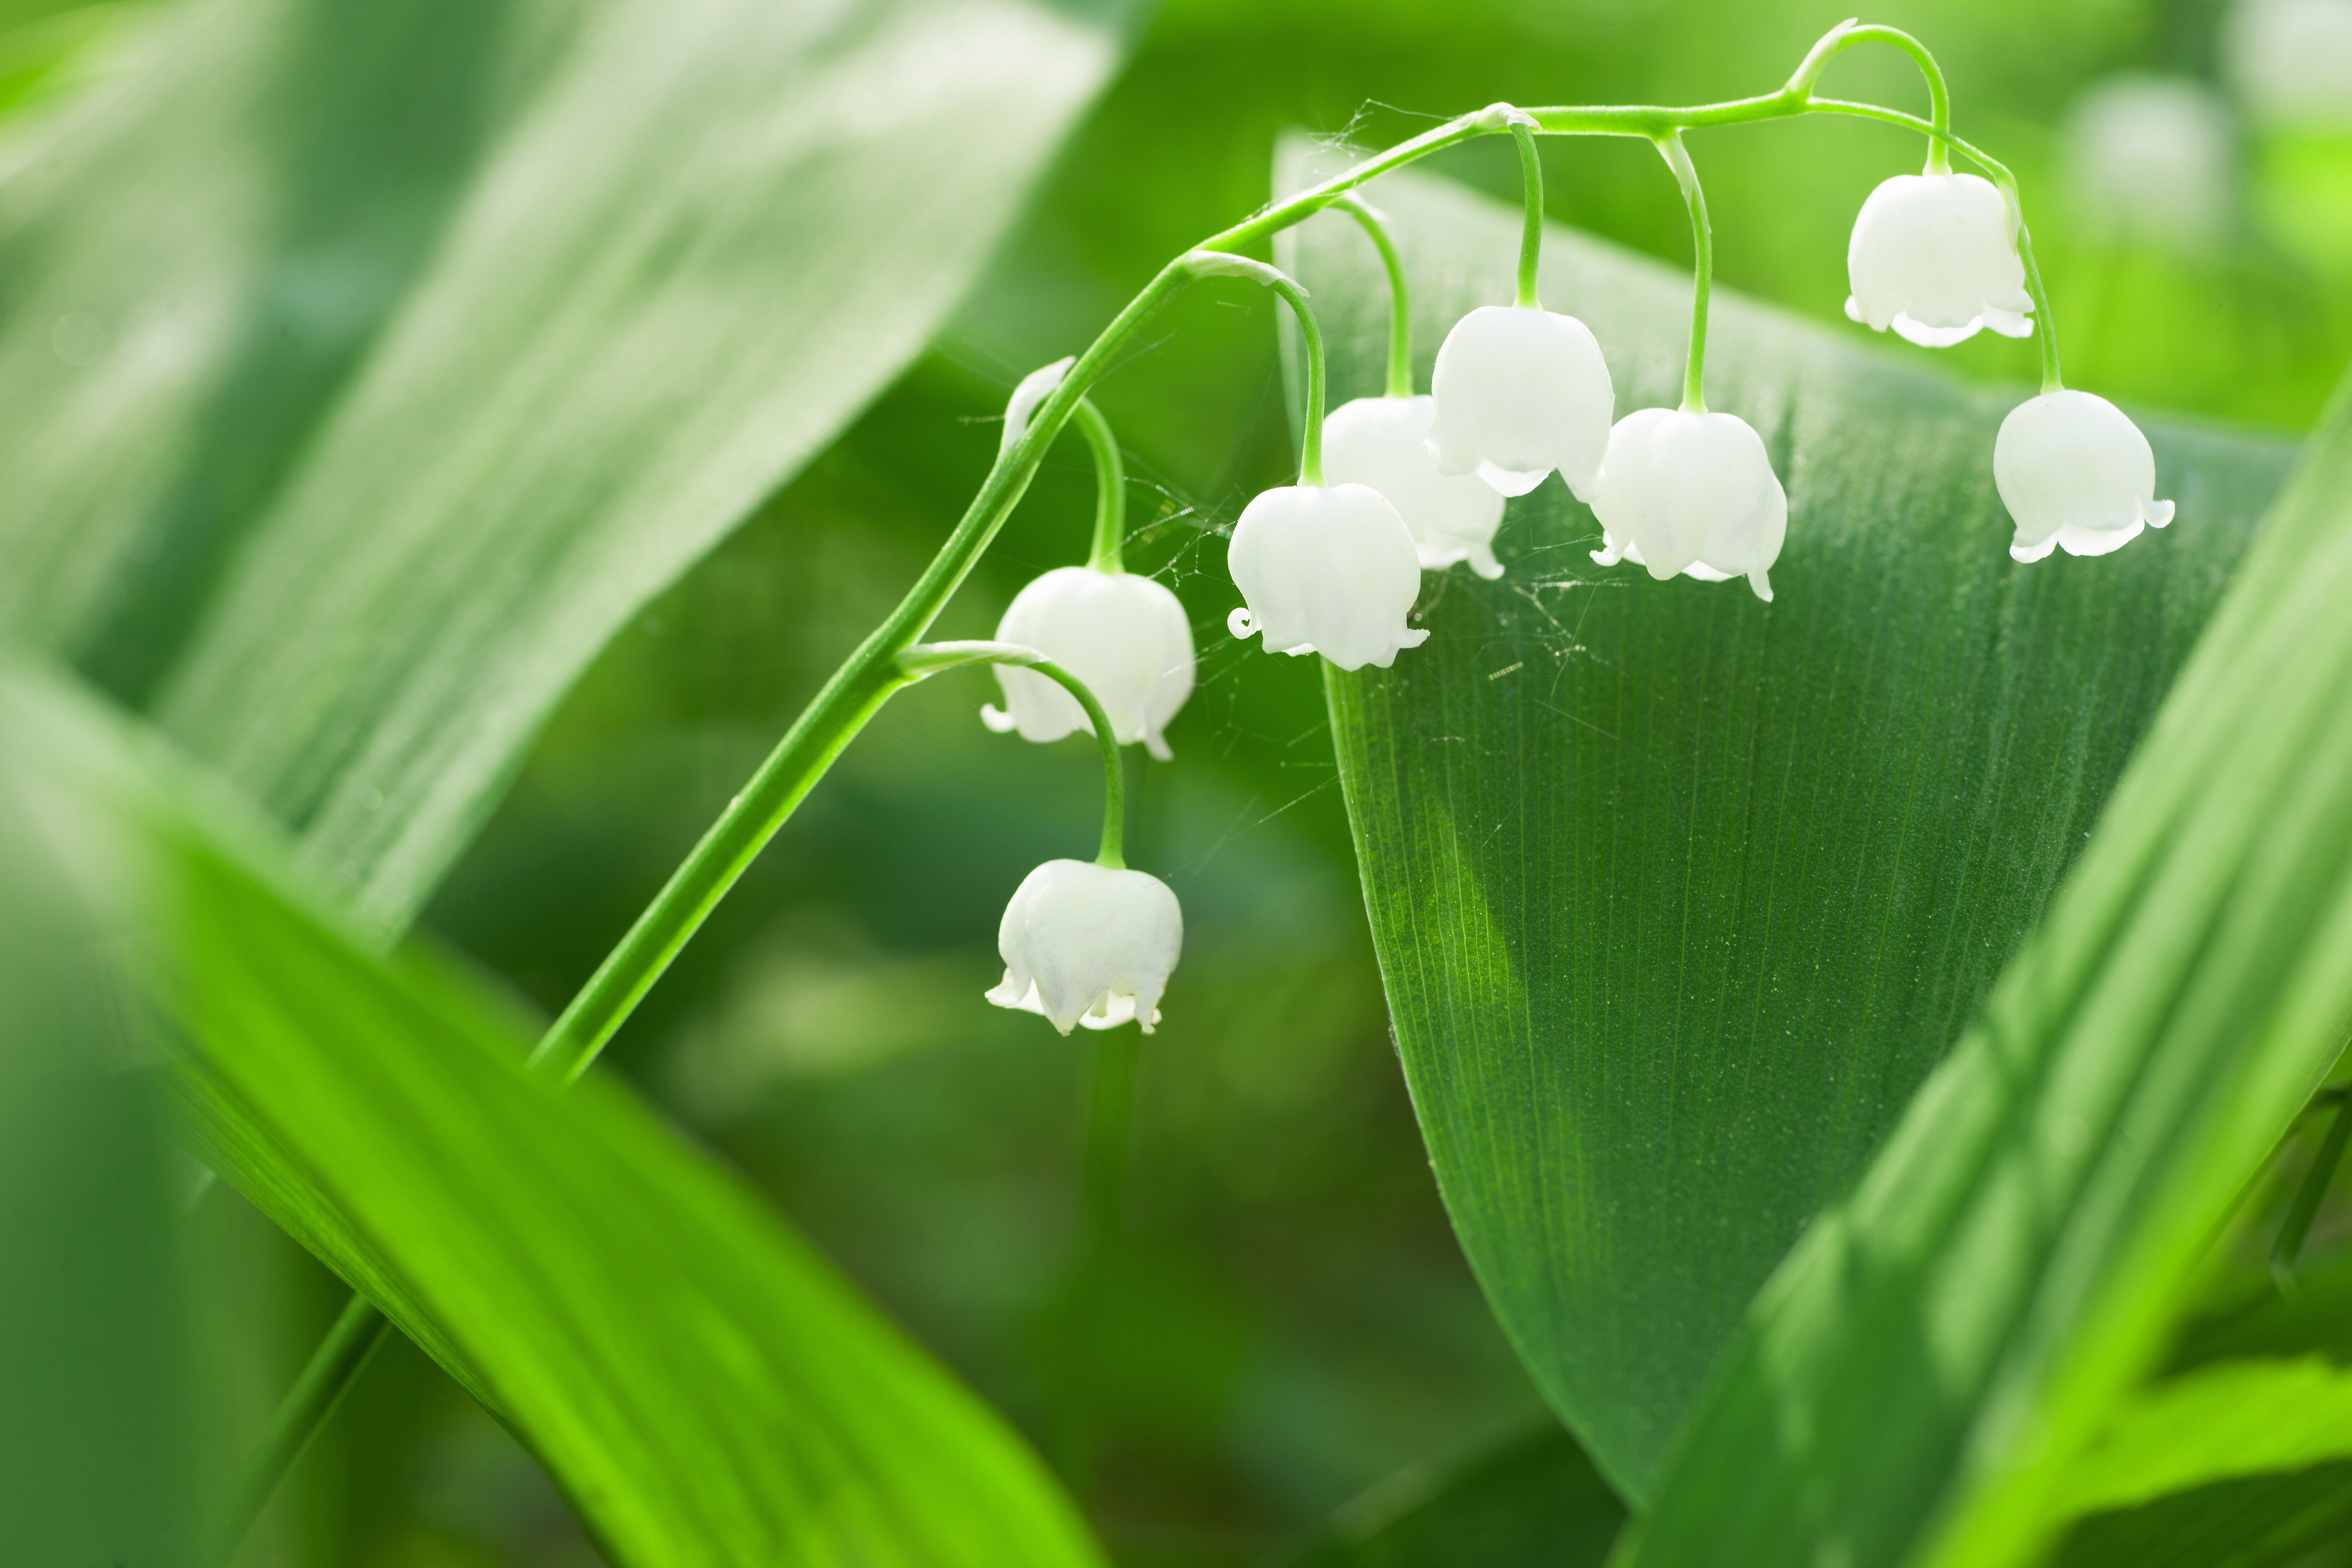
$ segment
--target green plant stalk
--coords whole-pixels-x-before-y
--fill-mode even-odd
[[[1655,144],[1678,180],[1688,208],[1694,237],[1694,293],[1682,407],[1685,413],[1704,414],[1703,376],[1712,275],[1712,248],[1711,229],[1700,182],[1678,132],[1660,138]]]
[[[975,640],[919,645],[906,651],[895,661],[902,673],[901,684],[911,684],[944,670],[983,662],[1033,669],[1062,685],[1085,710],[1100,748],[1105,773],[1105,808],[1097,865],[1124,869],[1123,839],[1126,813],[1123,763],[1114,728],[1096,695],[1073,674],[1035,649],[1014,644]]]
[[[1543,179],[1532,120],[1514,109],[1507,117],[1519,153],[1523,188],[1523,230],[1517,280],[1517,307],[1540,310],[1538,292],[1539,260],[1544,218]]]
[[[2337,1095],[2330,1128],[2289,1205],[2269,1258],[2269,1267],[2274,1281],[2283,1293],[2291,1287],[2296,1264],[2320,1205],[2340,1165],[2348,1142],[2352,1142],[2352,1098]]]
[[[1385,225],[1383,215],[1352,191],[1332,204],[1352,216],[1364,229],[1380,255],[1391,289],[1391,327],[1388,351],[1385,397],[1408,399],[1414,395],[1412,358],[1412,321],[1409,286],[1401,258]]]
[[[1126,510],[1125,471],[1119,446],[1106,418],[1090,400],[1081,398],[1076,405],[1075,418],[1092,448],[1097,482],[1097,506],[1088,564],[1098,572],[1122,574]]]
[[[390,1322],[373,1303],[354,1293],[347,1302],[280,1404],[245,1463],[228,1503],[223,1523],[221,1560],[232,1555],[269,1502],[282,1479],[310,1446],[310,1442],[386,1336]]]
[[[1327,396],[1327,365],[1325,345],[1316,316],[1307,302],[1307,291],[1293,280],[1280,275],[1269,284],[1290,305],[1304,335],[1307,366],[1306,404],[1299,484],[1319,488],[1326,483],[1322,465],[1323,427]]]
[[[1163,268],[1080,354],[1019,436],[1002,450],[961,521],[899,605],[840,666],[541,1040],[530,1064],[569,1081],[586,1069],[715,907],[856,734],[908,677],[897,660],[918,644],[1024,493],[1043,457],[1089,387],[1109,370],[1143,324],[1188,283],[1216,271],[1256,267],[1238,253],[1334,205],[1376,177],[1475,138],[1516,129],[1508,117],[1523,113],[1535,134],[1662,137],[1687,130],[1762,122],[1819,111],[1868,118],[1922,131],[1934,145],[1947,144],[1980,166],[2015,200],[2016,182],[2005,168],[1945,129],[1939,73],[1930,73],[1931,121],[1871,104],[1813,98],[1811,85],[1847,41],[1898,41],[1843,26],[1818,41],[1786,83],[1773,93],[1693,107],[1581,106],[1515,110],[1503,104],[1454,119],[1391,147],[1219,233]],[[2019,247],[2040,324],[2045,392],[2060,386],[2052,311],[2021,219]],[[322,1418],[356,1367],[348,1365],[310,1418]],[[1319,404],[1306,437],[1319,476]],[[257,1494],[265,1500],[279,1477],[271,1474]],[[296,1407],[291,1392],[280,1415]]]

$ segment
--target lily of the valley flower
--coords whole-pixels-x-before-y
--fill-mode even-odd
[[[1849,247],[1850,297],[1845,307],[1849,318],[1883,332],[1890,328],[1913,343],[1929,347],[1948,347],[1973,336],[1982,326],[2017,339],[2031,335],[2031,303],[2016,244],[2016,218],[1999,188],[1971,174],[1898,175],[1883,182],[1867,198],[1855,222]]]
[[[2019,562],[2039,562],[2059,547],[2074,555],[2099,555],[2119,549],[2148,527],[2164,528],[2174,517],[2174,503],[2155,499],[2154,458],[2147,439],[2127,416],[2105,399],[2081,391],[2064,390],[2042,394],[2015,407],[2004,420],[1997,437],[1993,460],[1997,489],[2017,526],[2010,553]]]
[[[1170,589],[1148,577],[1074,565],[1050,571],[1021,589],[999,623],[997,640],[1035,648],[1078,678],[1102,703],[1120,744],[1143,743],[1157,760],[1171,758],[1163,731],[1195,684],[1194,649],[1188,616]],[[982,708],[983,721],[998,733],[1015,730],[1031,742],[1055,742],[1074,731],[1091,732],[1091,725],[1079,703],[1060,685],[1032,669],[1001,664],[994,667],[1007,706]]]
[[[1299,655],[1318,652],[1342,670],[1391,666],[1398,650],[1417,647],[1429,633],[1406,626],[1406,617],[1418,595],[1421,565],[1412,534],[1394,507],[1377,491],[1362,484],[1280,486],[1259,494],[1244,509],[1229,543],[1228,567],[1247,607],[1234,612],[1227,624],[1237,638],[1262,634],[1265,649]]]
[[[1358,484],[1377,490],[1397,511],[1412,534],[1422,568],[1437,572],[1465,560],[1482,576],[1494,579],[1503,574],[1491,545],[1504,511],[1504,496],[1476,476],[1442,474],[1427,442],[1436,414],[1433,396],[1360,397],[1339,407],[1325,422],[1323,459],[1328,480]]]
[[[1783,547],[1787,499],[1758,434],[1737,416],[1651,408],[1630,414],[1612,428],[1591,507],[1604,527],[1606,549],[1593,553],[1602,565],[1631,560],[1662,580],[1683,573],[1707,582],[1746,576],[1759,599],[1772,598],[1768,573]]]
[[[1160,1019],[1158,1005],[1180,955],[1182,935],[1181,910],[1172,889],[1147,873],[1070,859],[1055,859],[1039,866],[1024,879],[1009,902],[1000,928],[999,951],[1006,967],[1003,982],[985,994],[996,1005],[1042,1014],[1065,1036],[1080,1023],[1100,1030],[1135,1020],[1149,1034]]]
[[[1437,356],[1432,383],[1435,415],[1429,443],[1441,475],[1476,474],[1507,497],[1528,493],[1556,468],[1577,498],[1589,500],[1613,417],[1613,386],[1594,335],[1576,318],[1528,306],[1482,307],[1468,313],[1451,330]]]

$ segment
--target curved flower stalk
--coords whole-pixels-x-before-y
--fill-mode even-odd
[[[2144,434],[2113,404],[2090,393],[2060,389],[2021,403],[2006,416],[1996,439],[1994,468],[1997,489],[2017,526],[2010,554],[2021,563],[2042,560],[2056,547],[2076,556],[2102,555],[2119,549],[2149,527],[2162,529],[2173,520],[2174,504],[2155,499],[2154,455]]]
[[[1502,494],[1475,475],[1449,476],[1441,472],[1429,442],[1435,416],[1434,397],[1414,395],[1411,361],[1410,297],[1403,269],[1380,212],[1352,195],[1337,204],[1353,216],[1370,237],[1384,263],[1392,305],[1385,395],[1354,399],[1331,413],[1323,424],[1325,473],[1334,483],[1364,485],[1377,491],[1394,507],[1411,532],[1423,570],[1440,571],[1463,561],[1484,578],[1499,578],[1504,569],[1494,556],[1493,541],[1505,511]]]
[[[1125,474],[1117,442],[1100,411],[1082,398],[1075,414],[1093,452],[1098,486],[1092,552],[1087,565],[1052,569],[1020,590],[998,624],[997,641],[1035,648],[1075,673],[1102,700],[1120,744],[1142,743],[1156,760],[1171,759],[1163,731],[1193,689],[1196,660],[1189,617],[1175,595],[1160,583],[1124,572]],[[999,733],[1017,731],[1027,741],[1050,743],[1089,725],[1086,712],[1069,693],[1034,668],[1000,662],[995,668],[1005,708],[982,707],[982,722]],[[1018,409],[1008,409],[1008,430]]]
[[[1649,408],[1630,414],[1612,429],[1591,505],[1604,530],[1604,548],[1592,553],[1601,565],[1631,560],[1661,580],[1682,574],[1714,583],[1744,576],[1759,600],[1772,600],[1769,572],[1780,555],[1786,531],[1787,499],[1759,435],[1736,415],[1706,412],[1703,396],[1704,363],[1712,265],[1711,231],[1700,183],[1678,135],[1666,135],[1656,143],[1684,191],[1693,226],[1695,258],[1694,302],[1681,408]]]
[[[1511,130],[1520,147],[1526,214],[1516,302],[1512,307],[1480,307],[1458,321],[1441,347],[1432,378],[1434,420],[1427,441],[1441,476],[1476,475],[1506,497],[1526,494],[1556,470],[1578,500],[1590,500],[1614,413],[1613,386],[1597,341],[1580,320],[1543,310],[1537,291],[1542,219],[1542,182],[1534,143],[1535,120],[1507,104],[1486,111]]]
[[[1419,646],[1429,633],[1405,625],[1419,591],[1420,560],[1412,534],[1397,510],[1380,492],[1361,483],[1326,484],[1322,458],[1326,373],[1323,339],[1302,287],[1273,267],[1232,257],[1217,263],[1223,271],[1253,279],[1276,290],[1297,315],[1305,339],[1309,374],[1299,483],[1261,492],[1244,509],[1228,548],[1228,568],[1245,602],[1227,620],[1234,637],[1262,636],[1264,648],[1297,656],[1318,652],[1342,670],[1390,666],[1398,651]]]

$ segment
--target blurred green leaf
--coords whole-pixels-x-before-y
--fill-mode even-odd
[[[1328,1538],[1285,1560],[1286,1568],[1601,1568],[1627,1512],[1571,1436],[1553,1426],[1505,1444],[1452,1471],[1422,1466],[1397,1475],[1343,1509]]]
[[[0,193],[0,263],[13,281],[0,322],[0,458],[15,492],[0,524],[0,620],[18,641],[64,651],[119,694],[153,702],[172,730],[268,805],[379,926],[403,926],[488,809],[548,710],[610,634],[835,433],[928,340],[986,259],[1035,175],[1119,54],[1109,20],[1028,0],[899,0],[841,8],[732,0],[613,0],[580,8],[448,1],[362,11],[299,0],[181,6],[155,25],[142,66],[90,93],[47,132],[32,174]]]
[[[529,1040],[452,969],[414,952],[392,965],[370,956],[279,872],[257,829],[231,825],[151,748],[130,747],[101,714],[60,687],[20,679],[0,690],[0,733],[79,809],[73,833],[110,847],[134,892],[114,917],[142,919],[142,942],[156,951],[159,987],[211,1083],[276,1170],[233,1164],[250,1196],[336,1262],[530,1443],[618,1564],[1085,1564],[1098,1561],[1083,1525],[1034,1458],[989,1412],[875,1315],[734,1179],[685,1144],[615,1083],[593,1077],[565,1093],[520,1069]],[[289,1172],[303,1188],[296,1213],[283,1186]]]
[[[2107,807],[2083,858],[1961,1043],[1925,1087],[1852,1197],[1817,1221],[1759,1300],[1628,1562],[1633,1564],[1853,1563],[2002,1565],[2032,1559],[2060,1519],[2081,1458],[2163,1349],[2214,1235],[2340,1053],[2352,1007],[2352,735],[2340,721],[2352,633],[2340,609],[2352,577],[2352,387],[2323,426]]]
[[[2233,569],[2289,459],[2284,444],[2151,420],[2162,493],[2178,499],[2180,522],[2110,558],[2017,566],[1990,469],[1994,429],[2016,395],[1969,391],[1837,332],[1718,293],[1710,336],[1709,401],[1759,428],[1790,493],[1790,531],[1769,606],[1743,589],[1593,566],[1600,529],[1556,482],[1511,505],[1498,543],[1508,574],[1488,584],[1458,571],[1425,581],[1422,615],[1433,636],[1390,670],[1329,677],[1329,700],[1369,908],[1404,1066],[1451,1215],[1489,1298],[1553,1405],[1622,1490],[1643,1500],[1749,1301],[1819,1210],[1857,1178],[2042,910]],[[1559,229],[1545,243],[1545,302],[1584,318],[1610,355],[1620,412],[1677,402],[1690,288],[1685,275]],[[1518,212],[1441,181],[1407,174],[1379,185],[1413,282],[1422,379],[1447,325],[1470,307],[1508,300]],[[1386,289],[1370,247],[1341,217],[1306,225],[1287,254],[1324,310],[1337,398],[1378,393]],[[1310,154],[1294,146],[1280,178],[1295,179]]]
[[[0,1560],[28,1564],[137,1564],[141,1568],[193,1568],[196,1561],[200,1446],[187,1265],[174,1224],[194,1172],[175,1155],[157,1075],[141,1070],[138,1010],[115,976],[119,931],[72,884],[89,846],[43,833],[58,816],[54,780],[37,777],[12,744],[0,743]]]
[[[2223,1362],[2157,1384],[2127,1400],[2068,1478],[2064,1507],[2078,1512],[2111,1510],[2231,1478],[2303,1469],[2352,1455],[2352,1376],[2316,1357],[2285,1361]]]
[[[2341,1568],[2352,1560],[2352,1463],[2332,1463],[2300,1471],[2226,1480],[2170,1495],[2137,1508],[2097,1514],[2079,1523],[2048,1561],[2049,1568]]]

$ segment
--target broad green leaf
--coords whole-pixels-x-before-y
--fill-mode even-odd
[[[1624,1521],[1627,1511],[1571,1436],[1555,1426],[1504,1444],[1454,1469],[1416,1468],[1391,1479],[1342,1510],[1328,1536],[1285,1561],[1286,1568],[1601,1568]]]
[[[2296,1360],[2218,1363],[2155,1385],[2128,1399],[2067,1478],[2063,1507],[2076,1513],[2111,1510],[2231,1478],[2304,1469],[2352,1456],[2352,1375],[2315,1356]]]
[[[1971,391],[1851,330],[1811,325],[1717,291],[1710,339],[1708,401],[1759,428],[1790,493],[1789,537],[1768,605],[1744,588],[1594,566],[1599,528],[1556,480],[1510,507],[1498,541],[1507,574],[1486,584],[1459,570],[1426,581],[1421,614],[1432,637],[1389,669],[1328,679],[1330,710],[1370,918],[1403,1064],[1450,1214],[1487,1295],[1552,1404],[1617,1486],[1638,1503],[1654,1492],[1672,1443],[1755,1294],[1816,1214],[1856,1179],[2044,906],[2242,552],[2288,461],[2283,444],[2147,420],[2178,524],[2108,558],[2016,565],[1990,470],[1994,429],[2016,394]],[[1556,228],[1545,240],[1544,300],[1589,322],[1610,358],[1620,412],[1678,401],[1688,276]],[[1394,176],[1377,186],[1413,282],[1422,384],[1445,327],[1470,307],[1509,300],[1518,213],[1433,176]],[[1288,256],[1325,314],[1336,399],[1379,391],[1386,290],[1370,247],[1342,216],[1305,225]]]
[[[373,924],[401,927],[480,821],[546,712],[604,639],[835,433],[928,340],[982,265],[1034,176],[1117,59],[1109,25],[1036,0],[897,0],[849,7],[726,0],[603,0],[581,6],[449,0],[358,13],[318,0],[231,0],[175,9],[151,34],[143,64],[59,117],[33,175],[0,188],[0,263],[12,280],[0,327],[0,458],[13,493],[0,521],[0,620],[16,641],[63,651],[121,694],[152,700],[170,728],[287,822]]]
[[[2298,1471],[2219,1481],[2126,1510],[2094,1515],[2074,1526],[2059,1550],[2047,1560],[2050,1568],[2340,1568],[2352,1558],[2352,1463],[2337,1462]]]
[[[382,962],[279,869],[257,829],[239,824],[63,688],[19,679],[0,687],[0,745],[41,769],[51,793],[78,802],[75,833],[107,846],[157,987],[217,1096],[284,1170],[235,1169],[255,1200],[341,1265],[421,1343],[466,1382],[537,1452],[616,1564],[683,1568],[705,1564],[1088,1564],[1098,1560],[1082,1524],[1035,1459],[989,1412],[863,1304],[739,1182],[677,1136],[616,1083],[594,1076],[566,1091],[520,1068],[529,1040],[458,974],[420,953]]]
[[[142,1568],[194,1568],[198,1541],[199,1447],[189,1277],[175,1222],[187,1189],[154,1074],[140,1072],[135,1015],[110,973],[113,927],[73,889],[74,844],[48,842],[40,826],[55,817],[54,782],[30,778],[7,743],[0,743],[0,1560],[28,1564],[139,1564]]]
[[[1853,1196],[1820,1218],[1759,1299],[1627,1563],[1633,1564],[2008,1564],[2030,1561],[2063,1516],[2077,1465],[2162,1350],[2212,1237],[2340,1053],[2352,1011],[2352,741],[2340,698],[2352,665],[2352,400],[2349,387],[2319,431],[2059,894],[1954,1053],[1925,1086]]]

